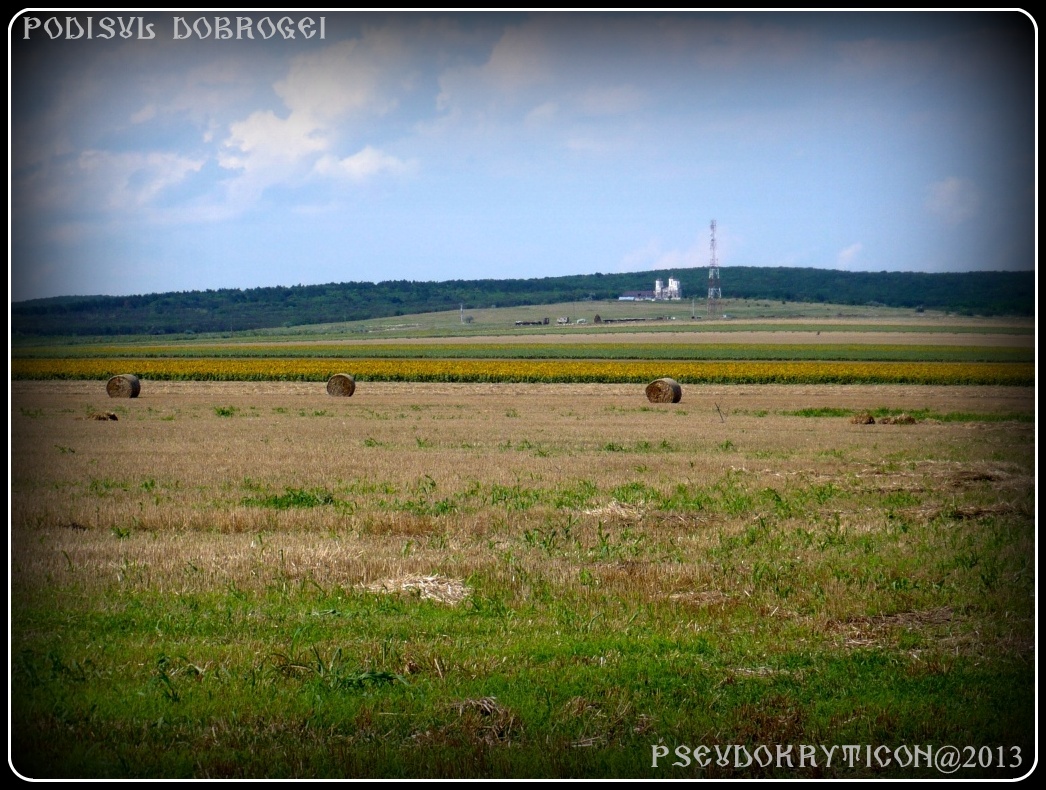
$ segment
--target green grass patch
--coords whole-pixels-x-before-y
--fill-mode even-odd
[[[264,507],[279,510],[294,508],[311,508],[329,505],[346,504],[335,497],[330,491],[323,489],[308,489],[288,488],[281,494],[273,494],[257,497],[247,497],[242,500],[242,504],[249,506]]]

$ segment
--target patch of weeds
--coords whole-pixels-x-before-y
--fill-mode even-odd
[[[474,593],[464,601],[469,615],[476,616],[496,618],[503,618],[509,615],[511,611],[502,598],[493,596],[482,595],[477,593]]]
[[[60,453],[65,454],[76,453],[75,449],[61,445],[53,445]]]
[[[286,414],[288,411],[286,407],[273,407],[271,411],[275,414]]]
[[[817,456],[820,458],[831,458],[839,460],[846,460],[846,454],[844,450],[838,449],[830,449],[818,452]]]
[[[884,494],[881,499],[881,506],[891,512],[896,509],[916,506],[920,503],[920,499],[912,493],[908,491],[900,490],[902,491],[894,491]]]
[[[519,418],[519,413],[514,407],[506,411],[505,416],[509,418]]]
[[[553,505],[559,509],[579,509],[589,505],[594,497],[598,494],[599,489],[595,484],[587,480],[581,480],[574,484],[560,489],[553,494]]]
[[[155,682],[160,689],[163,698],[172,703],[176,703],[180,701],[181,697],[174,685],[171,674],[168,669],[171,665],[171,660],[167,655],[162,655],[157,659]]]
[[[418,436],[420,437],[415,437],[418,448],[424,449],[431,448],[435,446],[433,441],[429,439]]]
[[[215,414],[220,417],[233,417],[241,410],[237,407],[233,406],[215,406],[214,409]]]
[[[661,509],[672,511],[699,511],[709,509],[713,503],[712,497],[706,492],[687,484],[677,484],[675,490],[661,501]]]
[[[350,662],[343,655],[340,647],[327,657],[314,645],[309,651],[297,652],[292,643],[292,651],[287,654],[273,653],[269,659],[275,673],[286,678],[299,678],[302,682],[302,690],[312,693],[359,691],[371,686],[383,686],[398,682],[407,682],[399,675],[391,672],[362,669]]]
[[[612,492],[613,498],[622,504],[639,505],[660,503],[663,498],[658,490],[638,481],[634,481],[614,488]]]
[[[727,513],[734,515],[740,515],[749,511],[753,505],[751,496],[739,484],[734,473],[730,473],[715,488],[721,508]]]
[[[849,417],[856,413],[854,410],[834,407],[811,407],[790,411],[782,411],[781,414],[785,416],[810,417]]]
[[[837,496],[841,493],[833,483],[829,482],[819,485],[815,485],[810,488],[810,494],[817,503],[822,505],[827,503],[831,499]]]
[[[792,503],[784,498],[777,490],[771,487],[763,490],[762,494],[772,505],[777,516],[781,518],[789,518],[796,514]]]
[[[524,530],[523,535],[524,542],[529,546],[542,549],[550,558],[558,551],[568,546],[571,542],[573,529],[577,522],[576,517],[569,516],[564,524],[556,525],[548,521],[541,527]]]
[[[128,484],[123,482],[113,480],[108,477],[103,479],[92,479],[89,484],[88,489],[90,493],[99,496],[104,496],[115,490],[125,491],[129,490]]]
[[[131,529],[127,528],[114,526],[111,529],[112,534],[118,539],[122,540],[130,537],[131,533]]]
[[[459,510],[459,506],[455,499],[450,497],[432,501],[423,498],[408,500],[400,504],[402,509],[415,515],[422,516],[436,516],[452,514]]]
[[[367,437],[363,442],[364,447],[382,447],[387,446],[385,442],[381,442],[371,437]]]
[[[587,551],[590,558],[601,561],[634,559],[640,555],[642,551],[641,545],[644,539],[643,535],[627,527],[622,530],[616,538],[610,531],[604,529],[603,523],[599,522],[597,526],[596,544]]]
[[[243,505],[265,507],[279,510],[294,508],[309,508],[327,505],[344,505],[348,503],[337,500],[331,492],[324,489],[311,489],[287,488],[283,494],[273,494],[265,497],[255,498],[248,497],[241,501]]]
[[[627,452],[627,448],[620,444],[613,442],[609,442],[605,444],[599,449],[605,452]]]
[[[764,562],[759,560],[753,563],[752,578],[753,584],[757,587],[768,588],[781,598],[788,598],[794,591],[793,583],[796,576],[796,565],[794,561],[788,560],[783,562],[775,561]]]
[[[535,489],[525,488],[517,481],[513,486],[506,486],[498,484],[492,484],[490,488],[490,504],[494,506],[501,505],[507,510],[526,511],[540,502],[542,498],[541,493]]]
[[[1012,421],[1021,422],[1034,422],[1034,413],[1015,413],[1011,412],[1001,413],[953,412],[940,412],[930,409],[923,409],[905,410],[893,408],[878,408],[871,411],[874,417],[889,417],[907,414],[917,421],[932,420],[943,422],[1008,422]]]
[[[24,416],[30,418],[35,418],[40,417],[44,415],[44,410],[37,408],[28,408],[22,407],[19,412]]]
[[[716,446],[716,450],[720,452],[727,452],[735,450],[736,448],[735,444],[730,440],[728,439],[723,442],[717,445]]]

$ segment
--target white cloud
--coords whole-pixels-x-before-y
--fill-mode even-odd
[[[850,245],[839,252],[837,256],[837,263],[841,269],[847,270],[851,268],[855,263],[859,255],[863,248],[863,244],[859,242]]]
[[[134,124],[136,124],[151,120],[157,115],[157,110],[155,105],[151,103],[141,108],[140,110],[132,114],[130,121]]]
[[[219,154],[219,164],[225,168],[252,170],[273,166],[279,163],[293,164],[306,155],[324,151],[329,146],[322,127],[307,115],[293,113],[285,119],[278,118],[271,110],[252,113],[247,119],[230,125],[230,134],[224,143],[225,150]]]
[[[410,89],[412,77],[411,54],[401,29],[390,27],[367,29],[362,37],[335,43],[319,51],[292,59],[286,76],[274,83],[273,89],[287,110],[285,118],[270,110],[260,110],[231,125],[218,160],[221,167],[241,172],[229,188],[229,198],[237,207],[257,198],[266,187],[279,183],[300,181],[313,176],[340,177],[358,181],[381,174],[403,173],[412,166],[370,144],[351,156],[340,158],[336,150],[347,139],[362,135],[362,124],[391,112],[399,105],[399,96]]]
[[[415,163],[406,162],[370,146],[367,146],[356,154],[339,160],[332,156],[321,157],[316,163],[315,172],[324,175],[343,176],[355,181],[361,181],[381,173],[402,174],[414,169]]]
[[[87,149],[77,159],[78,176],[86,182],[85,186],[93,201],[93,208],[105,208],[122,211],[145,208],[165,189],[182,181],[191,173],[200,171],[204,164],[204,160],[185,157],[176,154],[160,152],[142,153],[137,152],[117,153]]]
[[[317,53],[298,57],[292,61],[288,75],[274,85],[274,90],[293,114],[303,114],[324,123],[331,123],[352,115],[383,115],[397,105],[395,94],[402,84],[408,66],[404,42],[389,30],[369,31],[365,38],[348,40],[332,45]]]
[[[979,213],[980,203],[979,193],[971,182],[955,177],[950,177],[929,185],[924,205],[933,214],[948,224],[956,225],[972,218]]]

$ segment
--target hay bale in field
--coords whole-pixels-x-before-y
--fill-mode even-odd
[[[905,425],[914,424],[918,421],[913,417],[907,413],[903,413],[894,417],[887,417],[881,418],[879,422],[882,424],[898,424]]]
[[[119,397],[130,398],[134,398],[138,397],[141,388],[139,378],[132,374],[122,374],[111,377],[108,381],[106,387],[107,394],[112,398]]]
[[[355,390],[355,379],[349,374],[340,373],[331,376],[326,385],[327,393],[332,396],[347,397],[352,396]]]
[[[647,397],[650,402],[659,403],[678,403],[681,399],[682,390],[680,385],[674,379],[668,378],[661,378],[655,380],[648,384],[645,391]]]
[[[850,423],[863,425],[868,424],[874,424],[876,419],[869,413],[860,413],[862,414],[857,414],[850,418]]]

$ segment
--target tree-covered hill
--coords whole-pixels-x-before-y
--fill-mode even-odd
[[[590,300],[615,299],[625,292],[652,290],[655,279],[679,278],[685,298],[707,296],[707,268],[630,273],[579,275],[533,279],[365,282],[161,293],[148,295],[59,297],[16,302],[11,305],[13,335],[96,335],[219,332],[347,321],[464,308],[471,309]],[[728,267],[721,270],[722,295],[725,300],[742,298],[934,309],[974,315],[1034,315],[1035,306],[1034,271],[957,273],[851,272],[806,268]]]

